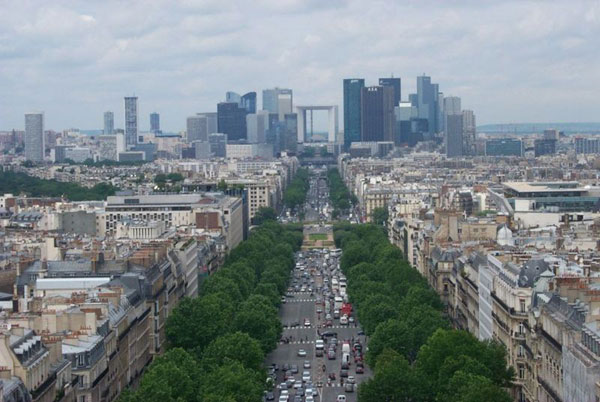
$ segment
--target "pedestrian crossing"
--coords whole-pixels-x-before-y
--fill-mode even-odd
[[[287,344],[291,345],[304,344],[315,344],[315,341],[310,341],[300,340],[296,340],[298,341],[282,342],[280,340],[279,344],[281,345],[285,345]]]
[[[301,325],[297,326],[289,326],[283,325],[282,328],[285,329],[309,329],[314,328],[311,326],[305,326]]]
[[[323,386],[329,388],[343,388],[345,387],[345,383],[343,386],[341,383],[324,383]],[[353,388],[356,390],[356,383]]]
[[[297,302],[295,303],[302,302],[313,302],[316,300],[313,298],[310,298],[306,299],[287,299],[286,303],[292,303]]]

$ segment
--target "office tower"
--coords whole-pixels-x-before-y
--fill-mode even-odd
[[[256,92],[250,92],[245,94],[241,97],[240,106],[244,108],[249,113],[256,113],[256,102],[257,96]]]
[[[349,149],[351,143],[356,142],[361,140],[361,92],[365,85],[364,83],[364,79],[343,79],[344,129],[344,149]]]
[[[104,128],[103,132],[105,135],[109,135],[114,133],[114,116],[113,112],[109,111],[108,111],[104,113]]]
[[[423,132],[427,131],[427,120],[419,120],[417,107],[408,102],[400,102],[399,106],[395,108],[396,128],[396,145],[406,145],[413,147],[419,142],[423,140]]]
[[[447,116],[446,121],[446,136],[445,134],[446,142],[446,157],[457,157],[463,155],[463,118],[462,114],[453,114]]]
[[[560,136],[560,132],[558,130],[554,129],[547,129],[543,131],[544,139],[551,140],[559,140]]]
[[[428,128],[429,134],[433,134],[437,132],[439,128],[437,112],[438,114],[438,84],[431,84],[431,77],[425,75],[417,77],[417,104],[419,111],[419,117],[428,120]]]
[[[229,141],[237,141],[246,139],[246,115],[247,113],[245,109],[240,107],[238,103],[230,102],[222,102],[217,105],[217,131],[221,133],[227,134]]]
[[[456,114],[460,114],[462,112],[461,105],[461,98],[459,97],[453,96],[449,96],[444,98],[443,99],[443,104],[444,116]]]
[[[464,155],[476,155],[476,120],[474,112],[471,110],[462,110],[463,122],[463,151]]]
[[[283,121],[285,113],[292,113],[293,105],[293,91],[290,89],[280,88],[276,88],[263,90],[263,110],[267,110],[271,113],[277,113],[278,115],[279,121]]]
[[[197,113],[197,116],[205,117],[206,119],[206,132],[209,134],[213,133],[217,133],[217,113],[215,112],[207,112],[205,113]]]
[[[394,90],[394,107],[398,106],[401,100],[401,79],[392,77],[390,78],[379,78],[379,86],[388,86],[393,88]]]
[[[409,102],[412,106],[418,107],[418,95],[413,93],[414,94],[409,94],[409,98],[408,96]]]
[[[249,143],[266,143],[266,131],[268,128],[268,112],[261,111],[263,113],[251,114],[246,115],[247,137],[246,137]]]
[[[485,156],[517,156],[519,157],[523,155],[523,146],[522,141],[518,139],[506,138],[501,138],[497,139],[490,139],[485,142]]]
[[[128,147],[137,145],[138,139],[138,134],[137,101],[137,97],[124,97],[125,107],[125,132],[126,144]]]
[[[387,86],[375,86],[371,87],[363,87],[361,91],[361,141],[365,142],[370,141],[394,141],[395,122],[394,109],[394,91],[393,87]]]
[[[438,128],[440,132],[443,132],[445,128],[445,113],[444,102],[445,100],[444,95],[442,92],[438,92],[438,101],[437,116]]]
[[[236,103],[240,104],[241,102],[241,97],[238,93],[230,91],[229,90],[226,94],[225,101],[229,103]]]
[[[534,151],[535,157],[546,155],[552,155],[556,153],[556,147],[557,139],[547,139],[534,139]]]
[[[150,131],[154,133],[159,133],[160,131],[160,115],[155,112],[150,114]]]
[[[226,157],[227,135],[220,133],[212,133],[208,135],[208,140],[210,147],[210,151],[213,156],[218,157]]]
[[[207,141],[208,137],[207,126],[207,117],[200,115],[192,116],[187,118],[186,122],[187,138],[187,142],[191,143],[195,141]]]
[[[297,152],[298,134],[298,118],[297,113],[289,113],[284,115],[285,131],[285,150],[289,152],[295,153]]]
[[[192,144],[194,148],[194,155],[195,159],[210,159],[211,155],[212,155],[211,150],[211,146],[209,142],[207,141],[194,141]]]
[[[45,148],[44,133],[44,116],[43,112],[37,112],[33,113],[29,113],[25,114],[25,154],[26,160],[34,162],[42,162],[44,159]]]

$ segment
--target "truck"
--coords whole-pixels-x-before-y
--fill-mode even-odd
[[[343,300],[342,297],[338,296],[336,296],[334,300],[334,309],[336,310],[340,310],[343,304]]]
[[[349,354],[350,352],[350,346],[349,342],[344,342],[342,345],[342,354]]]
[[[352,313],[352,305],[349,303],[343,303],[341,307],[340,312],[343,315],[347,315],[345,316],[350,317]]]

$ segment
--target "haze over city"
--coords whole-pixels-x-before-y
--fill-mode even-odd
[[[223,101],[227,90],[243,93],[277,86],[294,89],[294,104],[342,104],[342,78],[359,77],[372,81],[391,74],[402,78],[403,96],[416,90],[416,76],[425,73],[438,83],[445,95],[460,95],[464,107],[477,110],[478,124],[529,122],[598,122],[600,73],[600,55],[597,50],[600,33],[600,3],[596,1],[339,1],[260,0],[255,2],[189,1],[143,1],[131,2],[103,1],[3,2],[0,17],[0,110],[0,129],[24,128],[23,114],[33,110],[45,111],[45,128],[60,130],[65,128],[102,129],[102,111],[115,110],[115,126],[123,127],[123,96],[138,95],[140,116],[159,111],[163,130],[177,132],[185,129],[185,118],[197,112],[216,111],[216,102]],[[148,129],[148,120],[143,118],[139,129]]]

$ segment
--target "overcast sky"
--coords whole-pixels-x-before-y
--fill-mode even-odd
[[[402,77],[402,98],[416,90],[416,76],[426,72],[445,94],[461,96],[463,107],[475,110],[479,124],[519,122],[600,122],[600,1],[596,0],[471,0],[392,0],[384,1],[362,0],[145,0],[141,1],[109,0],[0,0],[0,129],[23,128],[25,111],[45,110],[47,129],[81,128],[85,129],[102,128],[102,112],[114,110],[116,127],[123,127],[123,96],[134,94],[139,97],[140,129],[149,129],[149,112],[160,112],[163,131],[179,131],[185,128],[185,117],[197,112],[214,111],[227,90],[257,92],[261,106],[261,89],[277,86],[293,88],[295,104],[341,104],[343,78],[364,77],[373,86],[380,75]]]

